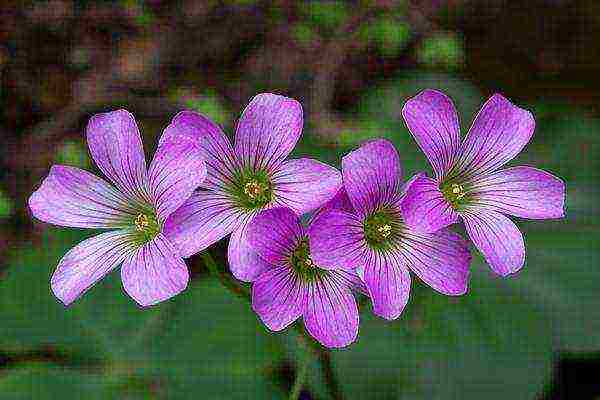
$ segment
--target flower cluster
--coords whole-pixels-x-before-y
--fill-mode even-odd
[[[426,90],[407,102],[402,112],[407,126],[433,167],[434,179],[419,172],[403,184],[399,155],[391,143],[382,139],[370,141],[342,158],[342,171],[310,158],[287,159],[302,134],[303,110],[297,101],[269,93],[255,96],[239,119],[233,144],[217,125],[197,112],[181,111],[164,131],[152,162],[147,169],[140,133],[132,115],[123,110],[95,115],[87,125],[87,139],[92,157],[109,182],[77,168],[56,165],[28,201],[35,218],[55,225],[106,230],[74,247],[62,258],[50,282],[55,295],[67,306],[108,273],[120,265],[124,290],[141,306],[149,306],[170,298],[186,288],[189,277],[183,258],[190,257],[229,235],[228,261],[231,272],[238,280],[252,283],[252,307],[269,330],[280,331],[302,316],[307,331],[326,347],[344,347],[356,340],[359,318],[355,292],[370,297],[374,313],[390,321],[399,317],[408,301],[411,283],[410,271],[435,290],[446,295],[461,295],[467,291],[471,257],[467,241],[447,227],[462,220],[470,237],[495,272],[503,276],[517,271],[523,266],[525,250],[521,233],[504,214],[536,219],[562,217],[564,210],[564,182],[548,173],[531,167],[499,168],[516,156],[529,140],[534,130],[533,116],[496,94],[484,105],[461,144],[457,113],[450,99],[438,91]]]

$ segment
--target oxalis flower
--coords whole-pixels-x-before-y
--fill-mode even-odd
[[[308,239],[307,231],[296,214],[288,208],[273,208],[259,213],[249,225],[246,235],[249,244],[268,267],[253,279],[252,292],[252,307],[267,327],[274,331],[282,330],[302,316],[307,330],[314,338],[326,347],[344,347],[356,340],[358,332],[359,318],[357,305],[352,290],[365,292],[364,286],[357,274],[336,268],[323,268],[314,262],[311,256],[312,243]]]
[[[535,123],[531,113],[514,105],[499,94],[492,96],[483,106],[461,144],[458,115],[450,98],[438,91],[426,90],[405,103],[402,113],[409,129],[431,164],[435,174],[434,179],[421,175],[412,185],[403,204],[403,212],[408,224],[419,230],[431,232],[462,220],[471,239],[484,256],[493,271],[502,276],[517,272],[524,265],[525,251],[523,237],[516,225],[504,214],[533,219],[559,218],[564,216],[565,185],[560,179],[547,172],[527,166],[499,169],[518,154],[530,139],[534,131]]]
[[[466,292],[469,273],[468,269],[471,258],[466,242],[457,234],[444,229],[434,233],[418,232],[405,224],[401,210],[405,189],[401,184],[401,168],[398,154],[391,142],[382,139],[368,142],[342,159],[342,170],[345,192],[337,196],[338,209],[325,210],[319,214],[309,229],[312,260],[323,268],[342,268],[348,271],[356,269],[363,279],[373,303],[374,313],[384,318],[392,320],[398,317],[407,303],[410,289],[410,269],[430,286],[441,293],[449,295],[460,295]],[[410,186],[415,177],[404,186]]]
[[[94,115],[87,126],[87,140],[91,154],[97,165],[112,184],[86,171],[73,167],[57,165],[52,167],[48,176],[29,199],[29,206],[35,218],[52,224],[71,227],[110,230],[82,242],[67,253],[60,262],[51,279],[51,286],[55,295],[67,306],[113,269],[122,264],[121,277],[125,291],[140,305],[149,306],[174,296],[186,288],[189,277],[186,266],[176,249],[163,234],[163,225],[168,216],[184,202],[206,177],[205,163],[196,144],[178,137],[174,129],[164,133],[148,171],[141,139],[134,117],[124,110]]]
[[[179,248],[183,256],[187,257],[205,249],[212,244],[232,233],[228,249],[228,261],[233,275],[243,281],[251,281],[270,266],[247,245],[246,226],[260,210],[279,206],[288,207],[300,215],[315,209],[334,196],[341,185],[341,174],[334,168],[315,160],[305,158],[285,160],[294,147],[301,134],[303,122],[301,105],[295,100],[274,94],[259,94],[253,98],[242,114],[237,126],[234,147],[218,126],[202,115],[187,111],[177,115],[167,131],[174,130],[192,140],[200,146],[207,163],[207,179],[188,201],[168,219],[165,225],[165,233]]]

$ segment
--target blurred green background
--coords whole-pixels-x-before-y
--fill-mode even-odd
[[[0,6],[0,138],[0,399],[286,399],[303,360],[308,357],[308,377],[300,399],[597,399],[600,395],[600,294],[599,240],[600,236],[600,79],[600,8],[596,0],[380,1],[126,0],[120,1],[4,1]],[[210,274],[199,256],[187,260],[193,276],[189,289],[174,299],[143,311],[122,293],[118,271],[111,274],[68,310],[52,297],[48,280],[59,259],[69,248],[94,232],[55,228],[31,220],[25,201],[54,162],[95,170],[82,137],[85,125],[92,114],[122,107],[135,113],[149,155],[163,129],[179,109],[194,109],[211,117],[231,133],[243,107],[258,92],[271,91],[299,99],[305,110],[305,130],[295,155],[309,155],[339,166],[340,156],[366,139],[382,135],[396,143],[407,176],[429,167],[402,122],[400,110],[404,101],[426,87],[444,90],[454,98],[465,131],[485,98],[497,91],[534,113],[538,124],[532,141],[514,163],[529,164],[552,171],[567,182],[567,218],[559,221],[518,221],[526,236],[527,260],[523,272],[505,280],[492,275],[477,253],[474,258],[469,294],[459,298],[440,296],[414,279],[410,303],[401,318],[391,323],[374,317],[367,302],[362,308],[359,340],[348,348],[327,353],[306,345],[294,329],[273,335],[261,324],[246,301],[231,294]],[[222,242],[211,249],[225,271]]]

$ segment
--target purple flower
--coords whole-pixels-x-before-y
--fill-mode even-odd
[[[312,243],[308,239],[307,232],[294,212],[287,208],[272,208],[259,213],[249,225],[246,235],[249,244],[267,267],[252,279],[252,307],[267,327],[274,331],[280,331],[302,316],[307,330],[314,338],[327,347],[345,347],[356,339],[358,332],[359,318],[357,306],[352,290],[364,292],[364,286],[356,273],[334,268],[325,269],[314,263],[311,254]],[[312,229],[316,226],[312,223],[308,229]]]
[[[183,256],[188,257],[203,250],[231,233],[228,251],[228,257],[230,268],[235,277],[243,281],[251,281],[270,266],[249,247],[245,238],[247,225],[260,210],[279,206],[288,207],[300,215],[315,209],[334,196],[341,185],[340,171],[318,161],[306,158],[285,160],[300,137],[303,123],[301,106],[296,100],[273,94],[260,94],[254,97],[243,113],[238,123],[234,147],[219,127],[202,115],[192,112],[183,112],[177,115],[167,131],[175,130],[193,140],[201,147],[207,163],[207,178],[202,187],[178,210],[166,222],[165,233],[179,248]]]
[[[517,155],[528,142],[533,134],[535,123],[531,113],[514,105],[499,94],[492,96],[484,105],[474,121],[466,137],[461,144],[458,116],[451,99],[442,93],[434,90],[425,90],[407,102],[403,109],[403,115],[409,129],[431,164],[435,174],[435,180],[424,176],[417,178],[411,187],[403,204],[403,212],[408,224],[422,231],[432,232],[456,222],[462,219],[473,242],[483,254],[493,271],[502,276],[517,272],[524,265],[525,249],[521,232],[504,214],[533,219],[559,218],[564,216],[565,185],[560,179],[547,172],[527,166],[499,169]]]
[[[401,206],[404,196],[404,190],[401,186],[401,169],[398,153],[390,142],[381,139],[368,142],[342,159],[342,173],[346,192],[336,196],[337,208],[320,212],[309,230],[312,258],[316,264],[324,268],[335,267],[351,271],[356,268],[366,284],[376,314],[390,320],[397,318],[408,301],[410,286],[409,268],[430,286],[441,293],[449,295],[460,295],[466,292],[469,272],[468,268],[471,258],[466,242],[458,235],[445,229],[435,233],[421,233],[404,224]],[[407,182],[409,186],[418,176]]]
[[[87,126],[87,139],[91,154],[98,167],[112,183],[112,185],[90,173],[74,167],[54,165],[40,187],[29,199],[29,206],[35,218],[52,224],[78,228],[104,229],[108,231],[86,240],[69,251],[61,260],[51,279],[51,286],[55,295],[67,306],[113,269],[122,264],[121,275],[125,291],[142,306],[152,305],[172,297],[185,289],[189,278],[187,268],[176,249],[162,232],[165,219],[186,200],[205,178],[206,168],[200,152],[196,145],[188,140],[182,140],[173,129],[163,134],[153,161],[147,169],[140,133],[132,115],[124,110],[94,115]]]

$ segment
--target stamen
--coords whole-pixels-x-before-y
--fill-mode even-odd
[[[289,261],[291,266],[298,275],[303,281],[311,281],[327,273],[327,272],[319,267],[311,260],[308,239],[303,239],[292,253]]]
[[[136,230],[139,231],[145,231],[149,226],[149,221],[148,217],[144,214],[139,214],[135,219],[134,224],[135,222]]]
[[[383,238],[386,238],[391,234],[392,228],[390,225],[386,224],[377,228],[377,230]]]
[[[255,199],[262,195],[266,188],[265,186],[256,181],[252,181],[247,183],[246,183],[244,187],[244,193],[249,197],[252,199]]]
[[[452,192],[456,197],[456,199],[460,199],[464,197],[465,196],[464,187],[463,189],[462,185],[456,184],[452,184],[451,188]]]

